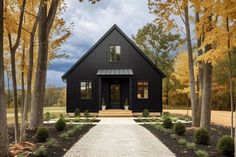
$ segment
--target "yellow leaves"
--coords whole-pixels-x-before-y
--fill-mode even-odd
[[[228,33],[224,27],[220,26],[215,26],[212,30],[205,33],[205,38],[201,45],[199,49],[203,50],[203,52],[205,51],[205,47],[208,45],[211,45],[211,49],[203,54],[197,58],[197,60],[207,62],[211,62],[213,65],[217,63],[220,59],[224,58],[228,51]],[[235,37],[234,40],[232,34],[231,37],[232,44],[236,43],[235,42]]]
[[[177,89],[176,92],[179,93],[184,94],[188,94],[189,96],[190,92],[190,87],[186,87],[182,89]]]
[[[175,60],[174,73],[172,74],[182,85],[187,86],[188,86],[189,82],[189,71],[187,67],[188,67],[188,56],[186,52],[179,52]]]

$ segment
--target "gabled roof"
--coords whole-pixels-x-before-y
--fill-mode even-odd
[[[156,71],[160,73],[163,78],[167,76],[153,63],[154,62],[150,60],[143,52],[129,37],[115,24],[98,40],[80,59],[61,77],[63,78],[61,79],[66,80],[66,78],[80,63],[95,49],[109,34],[115,29],[132,45],[143,57]]]

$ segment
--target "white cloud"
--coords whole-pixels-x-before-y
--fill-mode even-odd
[[[47,86],[49,86],[53,85],[59,87],[64,87],[66,84],[62,81],[61,76],[65,73],[54,70],[48,70],[47,73]]]

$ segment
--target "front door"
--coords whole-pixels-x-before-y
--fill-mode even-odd
[[[120,109],[121,107],[121,96],[120,83],[111,83],[110,88],[110,108],[113,109]]]

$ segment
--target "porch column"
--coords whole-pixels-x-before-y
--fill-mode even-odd
[[[101,76],[99,76],[98,90],[98,98],[99,110],[101,110]]]
[[[132,109],[132,78],[130,75],[129,80],[129,109]]]

